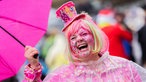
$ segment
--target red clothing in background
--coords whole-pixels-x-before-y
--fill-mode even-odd
[[[127,30],[123,27],[121,26],[123,25],[117,24],[113,26],[108,26],[101,29],[106,33],[107,37],[108,36],[110,44],[109,49],[110,54],[116,56],[122,57],[128,59],[129,59],[128,54],[127,55],[124,49],[124,47],[122,43],[122,40],[128,40],[130,42],[132,39],[132,34]]]

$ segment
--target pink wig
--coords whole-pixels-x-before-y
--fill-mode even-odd
[[[64,32],[66,37],[68,41],[68,48],[70,53],[68,54],[72,54],[73,52],[70,45],[70,39],[69,41],[70,36],[76,32],[79,28],[81,26],[85,26],[85,29],[90,30],[93,35],[95,44],[94,46],[94,50],[93,48],[92,52],[97,54],[101,56],[103,56],[101,55],[109,49],[109,42],[107,37],[103,31],[101,31],[101,29],[97,27],[97,26],[93,21],[91,17],[87,14],[85,14],[85,16],[77,18],[70,24]],[[74,60],[77,58],[75,58],[71,56],[70,55],[71,58],[69,59]]]

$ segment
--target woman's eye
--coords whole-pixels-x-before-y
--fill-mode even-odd
[[[74,40],[75,38],[76,37],[71,37],[71,40]]]
[[[86,33],[81,34],[84,36],[88,34]]]

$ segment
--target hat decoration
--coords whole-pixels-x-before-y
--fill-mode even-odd
[[[74,3],[70,1],[71,2],[68,2],[64,4],[59,8],[58,9],[56,12],[57,16],[57,17],[61,17],[61,18],[65,23],[72,19],[73,17],[77,15],[77,13],[75,9]]]
[[[75,8],[75,4],[71,1],[68,2],[64,3],[62,6],[57,9],[56,13],[57,17],[61,18],[64,22],[65,24],[63,30],[64,32],[65,30],[69,24],[70,24],[77,18],[83,14],[80,14],[78,15]]]

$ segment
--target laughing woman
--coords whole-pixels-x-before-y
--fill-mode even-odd
[[[63,31],[66,37],[68,44],[67,48],[69,52],[65,54],[71,54],[69,55],[65,55],[69,57],[70,64],[65,66],[60,67],[56,70],[53,72],[48,74],[44,80],[43,82],[146,82],[146,70],[139,66],[133,62],[119,57],[111,56],[108,51],[109,47],[109,42],[107,36],[98,28],[89,15],[85,13],[77,14],[73,2],[69,1],[61,6],[56,12],[57,16],[61,18],[65,23],[65,25],[62,31]],[[25,51],[25,56],[29,62],[30,64],[25,67],[25,77],[24,82],[41,82],[41,66],[38,60],[38,57],[37,59],[33,58],[34,54],[37,54],[38,52],[36,49],[30,46],[26,46]]]

